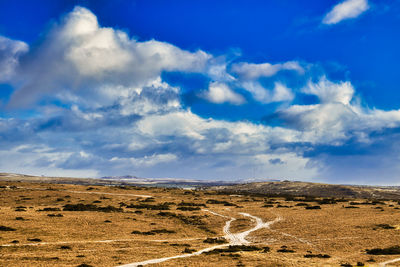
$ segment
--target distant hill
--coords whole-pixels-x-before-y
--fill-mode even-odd
[[[400,187],[396,186],[369,186],[347,185],[337,185],[305,182],[289,181],[272,181],[268,182],[258,182],[227,186],[216,186],[211,189],[222,192],[238,194],[253,194],[268,195],[291,196],[309,196],[324,197],[347,198],[387,199],[391,199],[400,200]]]
[[[206,187],[224,185],[232,185],[237,183],[226,181],[219,181],[197,180],[188,179],[170,178],[142,178],[130,175],[120,176],[113,176],[98,178],[82,178],[60,177],[35,176],[22,174],[8,173],[0,173],[0,180],[7,181],[37,182],[39,182],[62,184],[69,184],[92,185],[103,185],[116,186],[129,185],[148,186],[171,187],[189,188],[198,187]]]

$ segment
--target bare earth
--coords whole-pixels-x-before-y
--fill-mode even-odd
[[[199,191],[176,189],[58,184],[35,182],[25,182],[0,180],[0,266],[77,266],[84,264],[95,266],[137,266],[141,265],[156,266],[339,266],[343,264],[374,266],[400,266],[400,255],[373,255],[367,253],[366,249],[385,248],[400,245],[400,205],[394,200],[338,199],[332,204],[322,204],[322,198],[309,199],[221,194],[214,191]],[[321,209],[306,209],[305,206],[320,206]]]

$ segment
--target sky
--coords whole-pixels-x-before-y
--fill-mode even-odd
[[[231,1],[79,0],[0,0],[0,171],[38,175],[92,177],[131,175],[142,177],[166,177],[211,180],[280,179],[330,183],[400,185],[400,99],[398,63],[400,59],[400,0],[313,0]]]

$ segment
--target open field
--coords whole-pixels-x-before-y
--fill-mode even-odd
[[[400,234],[400,206],[397,200],[337,199],[276,197],[220,194],[214,191],[200,191],[177,189],[107,186],[95,186],[16,181],[0,181],[0,266],[114,266],[139,263],[154,259],[177,256],[183,257],[159,262],[156,266],[339,266],[343,264],[374,266],[400,257]],[[377,248],[384,248],[394,247],[390,250],[370,250]],[[399,261],[389,266],[400,266]]]

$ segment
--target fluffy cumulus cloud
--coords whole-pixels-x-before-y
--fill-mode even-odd
[[[202,50],[188,51],[168,43],[154,40],[138,41],[117,29],[101,27],[95,15],[85,8],[77,7],[48,32],[41,43],[30,49],[22,42],[0,37],[0,77],[16,88],[6,106],[8,110],[24,110],[29,116],[5,116],[0,118],[0,167],[3,171],[66,176],[94,176],[130,174],[139,176],[178,177],[209,179],[241,179],[250,177],[367,183],[373,183],[373,176],[380,174],[379,183],[393,183],[393,173],[400,173],[397,166],[400,125],[400,110],[387,111],[363,106],[351,82],[330,80],[327,75],[316,76],[302,63],[295,61],[256,64],[245,62],[230,62],[222,55],[213,55]],[[168,83],[163,73],[193,74],[203,77],[207,88],[201,88],[192,95],[208,109],[226,105],[243,115],[241,120],[233,120],[229,113],[217,117],[200,115],[185,101],[185,86]],[[262,120],[248,120],[243,111],[244,106],[255,106]],[[317,100],[311,104],[299,101],[304,96],[313,97]]]
[[[204,92],[203,93],[203,97],[210,101],[210,102],[215,103],[221,104],[226,102],[234,104],[241,104],[245,102],[245,101],[244,97],[232,91],[229,87],[229,86],[223,83],[215,82],[213,82],[209,84],[209,86],[208,91]]]
[[[355,18],[359,16],[370,8],[367,0],[346,0],[334,6],[331,11],[327,13],[322,22],[325,24],[336,24],[344,20]]]
[[[289,62],[274,64],[266,63],[258,64],[254,64],[245,62],[233,64],[232,67],[232,72],[236,74],[245,79],[252,79],[262,77],[269,77],[274,75],[278,72],[282,70],[292,70],[301,73],[305,72],[303,68],[299,63],[295,61],[289,61]]]
[[[15,73],[15,69],[17,68],[20,56],[28,51],[28,45],[24,42],[12,40],[6,37],[0,36],[0,82],[9,81]]]
[[[162,71],[200,72],[204,70],[207,62],[211,56],[200,50],[193,52],[183,50],[168,43],[152,40],[140,42],[130,38],[125,32],[110,28],[100,27],[95,15],[85,8],[77,7],[64,18],[61,23],[53,28],[39,48],[32,52],[30,56],[23,59],[25,64],[19,68],[19,84],[23,84],[13,96],[9,104],[13,107],[19,107],[33,104],[43,96],[61,93],[67,94],[74,90],[86,91],[90,96],[94,90],[98,98],[109,99],[109,95],[103,96],[98,93],[102,87],[118,85],[134,88],[140,88],[158,78]]]

